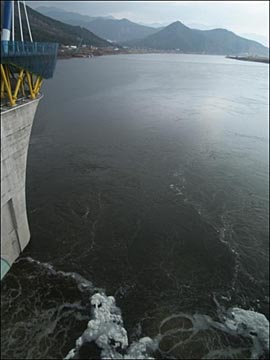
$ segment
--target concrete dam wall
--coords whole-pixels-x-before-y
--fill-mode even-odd
[[[13,263],[29,242],[30,238],[30,234],[27,217],[25,191],[26,171],[28,149],[32,126],[37,107],[41,97],[34,100],[29,100],[25,103],[9,109],[1,113],[1,279]]]

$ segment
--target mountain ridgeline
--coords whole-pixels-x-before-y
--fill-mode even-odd
[[[137,24],[126,19],[122,19],[118,20],[114,19],[96,19],[91,21],[87,27],[90,30],[99,36],[111,41],[118,42],[130,41],[133,40],[142,39],[157,32],[159,30],[157,29],[146,26]]]
[[[202,30],[191,29],[179,21],[176,21],[163,29],[143,39],[129,42],[125,42],[125,45],[132,47],[139,48],[153,49],[166,51],[167,50],[176,50],[183,53],[212,54],[215,55],[237,55],[246,54],[264,56],[269,56],[269,49],[256,41],[246,39],[239,36],[230,31],[224,29]]]
[[[94,46],[101,47],[106,47],[111,45],[110,43],[94,34],[90,31],[80,26],[73,26],[51,18],[42,14],[27,6],[28,14],[34,41],[47,42],[56,42],[60,44],[67,45],[77,45],[81,43]],[[15,29],[19,29],[19,22],[18,18],[17,7],[15,7]],[[25,25],[24,30],[24,40],[29,40],[29,36]],[[24,12],[21,8],[22,20],[23,24],[26,24],[26,21]],[[15,34],[15,40],[20,40],[20,35],[18,30]]]
[[[111,41],[132,49],[141,49],[163,51],[176,51],[182,53],[204,54],[241,56],[250,55],[269,57],[269,49],[258,42],[241,37],[232,32],[225,29],[200,30],[187,27],[179,21],[177,21],[163,28],[153,28],[149,26],[140,25],[125,19],[118,20],[110,17],[95,17],[67,11],[53,7],[40,7],[37,9],[44,14],[41,14],[33,9],[29,9],[30,22],[35,34],[35,40],[42,41],[56,41],[62,44],[69,45],[76,45],[80,43],[102,47],[109,46]]]
[[[78,14],[73,12],[69,12],[64,10],[53,7],[46,7],[42,6],[37,8],[38,11],[45,15],[53,18],[57,20],[65,22],[72,25],[79,25],[84,27],[94,33],[98,36],[107,40],[114,42],[120,42],[141,39],[153,34],[159,30],[159,29],[148,26],[141,25],[128,20],[129,19],[120,19],[120,20],[108,17],[93,17],[91,16]]]

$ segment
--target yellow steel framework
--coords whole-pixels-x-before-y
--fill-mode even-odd
[[[14,106],[17,102],[19,93],[21,93],[22,97],[30,97],[31,99],[35,99],[39,93],[43,80],[41,76],[35,75],[23,69],[7,64],[1,64],[1,99],[8,98],[9,105]]]

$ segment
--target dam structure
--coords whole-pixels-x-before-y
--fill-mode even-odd
[[[30,233],[27,216],[25,191],[27,156],[32,126],[38,104],[43,96],[40,91],[43,80],[52,78],[56,63],[58,44],[52,43],[35,42],[33,39],[25,1],[4,1],[4,9],[1,24],[1,280],[19,255],[30,241]],[[15,34],[15,25],[16,20],[20,25]],[[21,15],[24,11],[25,24],[23,24]]]

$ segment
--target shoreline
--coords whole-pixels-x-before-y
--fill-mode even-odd
[[[269,58],[263,57],[247,56],[226,56],[226,58],[236,60],[248,61],[253,62],[257,62],[269,64],[270,61]]]
[[[93,51],[72,52],[72,53],[66,51],[64,52],[58,53],[57,58],[59,60],[63,59],[82,58],[92,58],[100,56],[113,55],[120,55],[143,54],[167,54],[190,55],[204,55],[223,56],[228,59],[264,63],[269,64],[270,60],[266,57],[246,56],[229,56],[217,54],[203,54],[185,53],[181,53],[173,50],[169,51],[151,50],[124,50],[122,49],[117,51],[105,49],[97,49]]]

